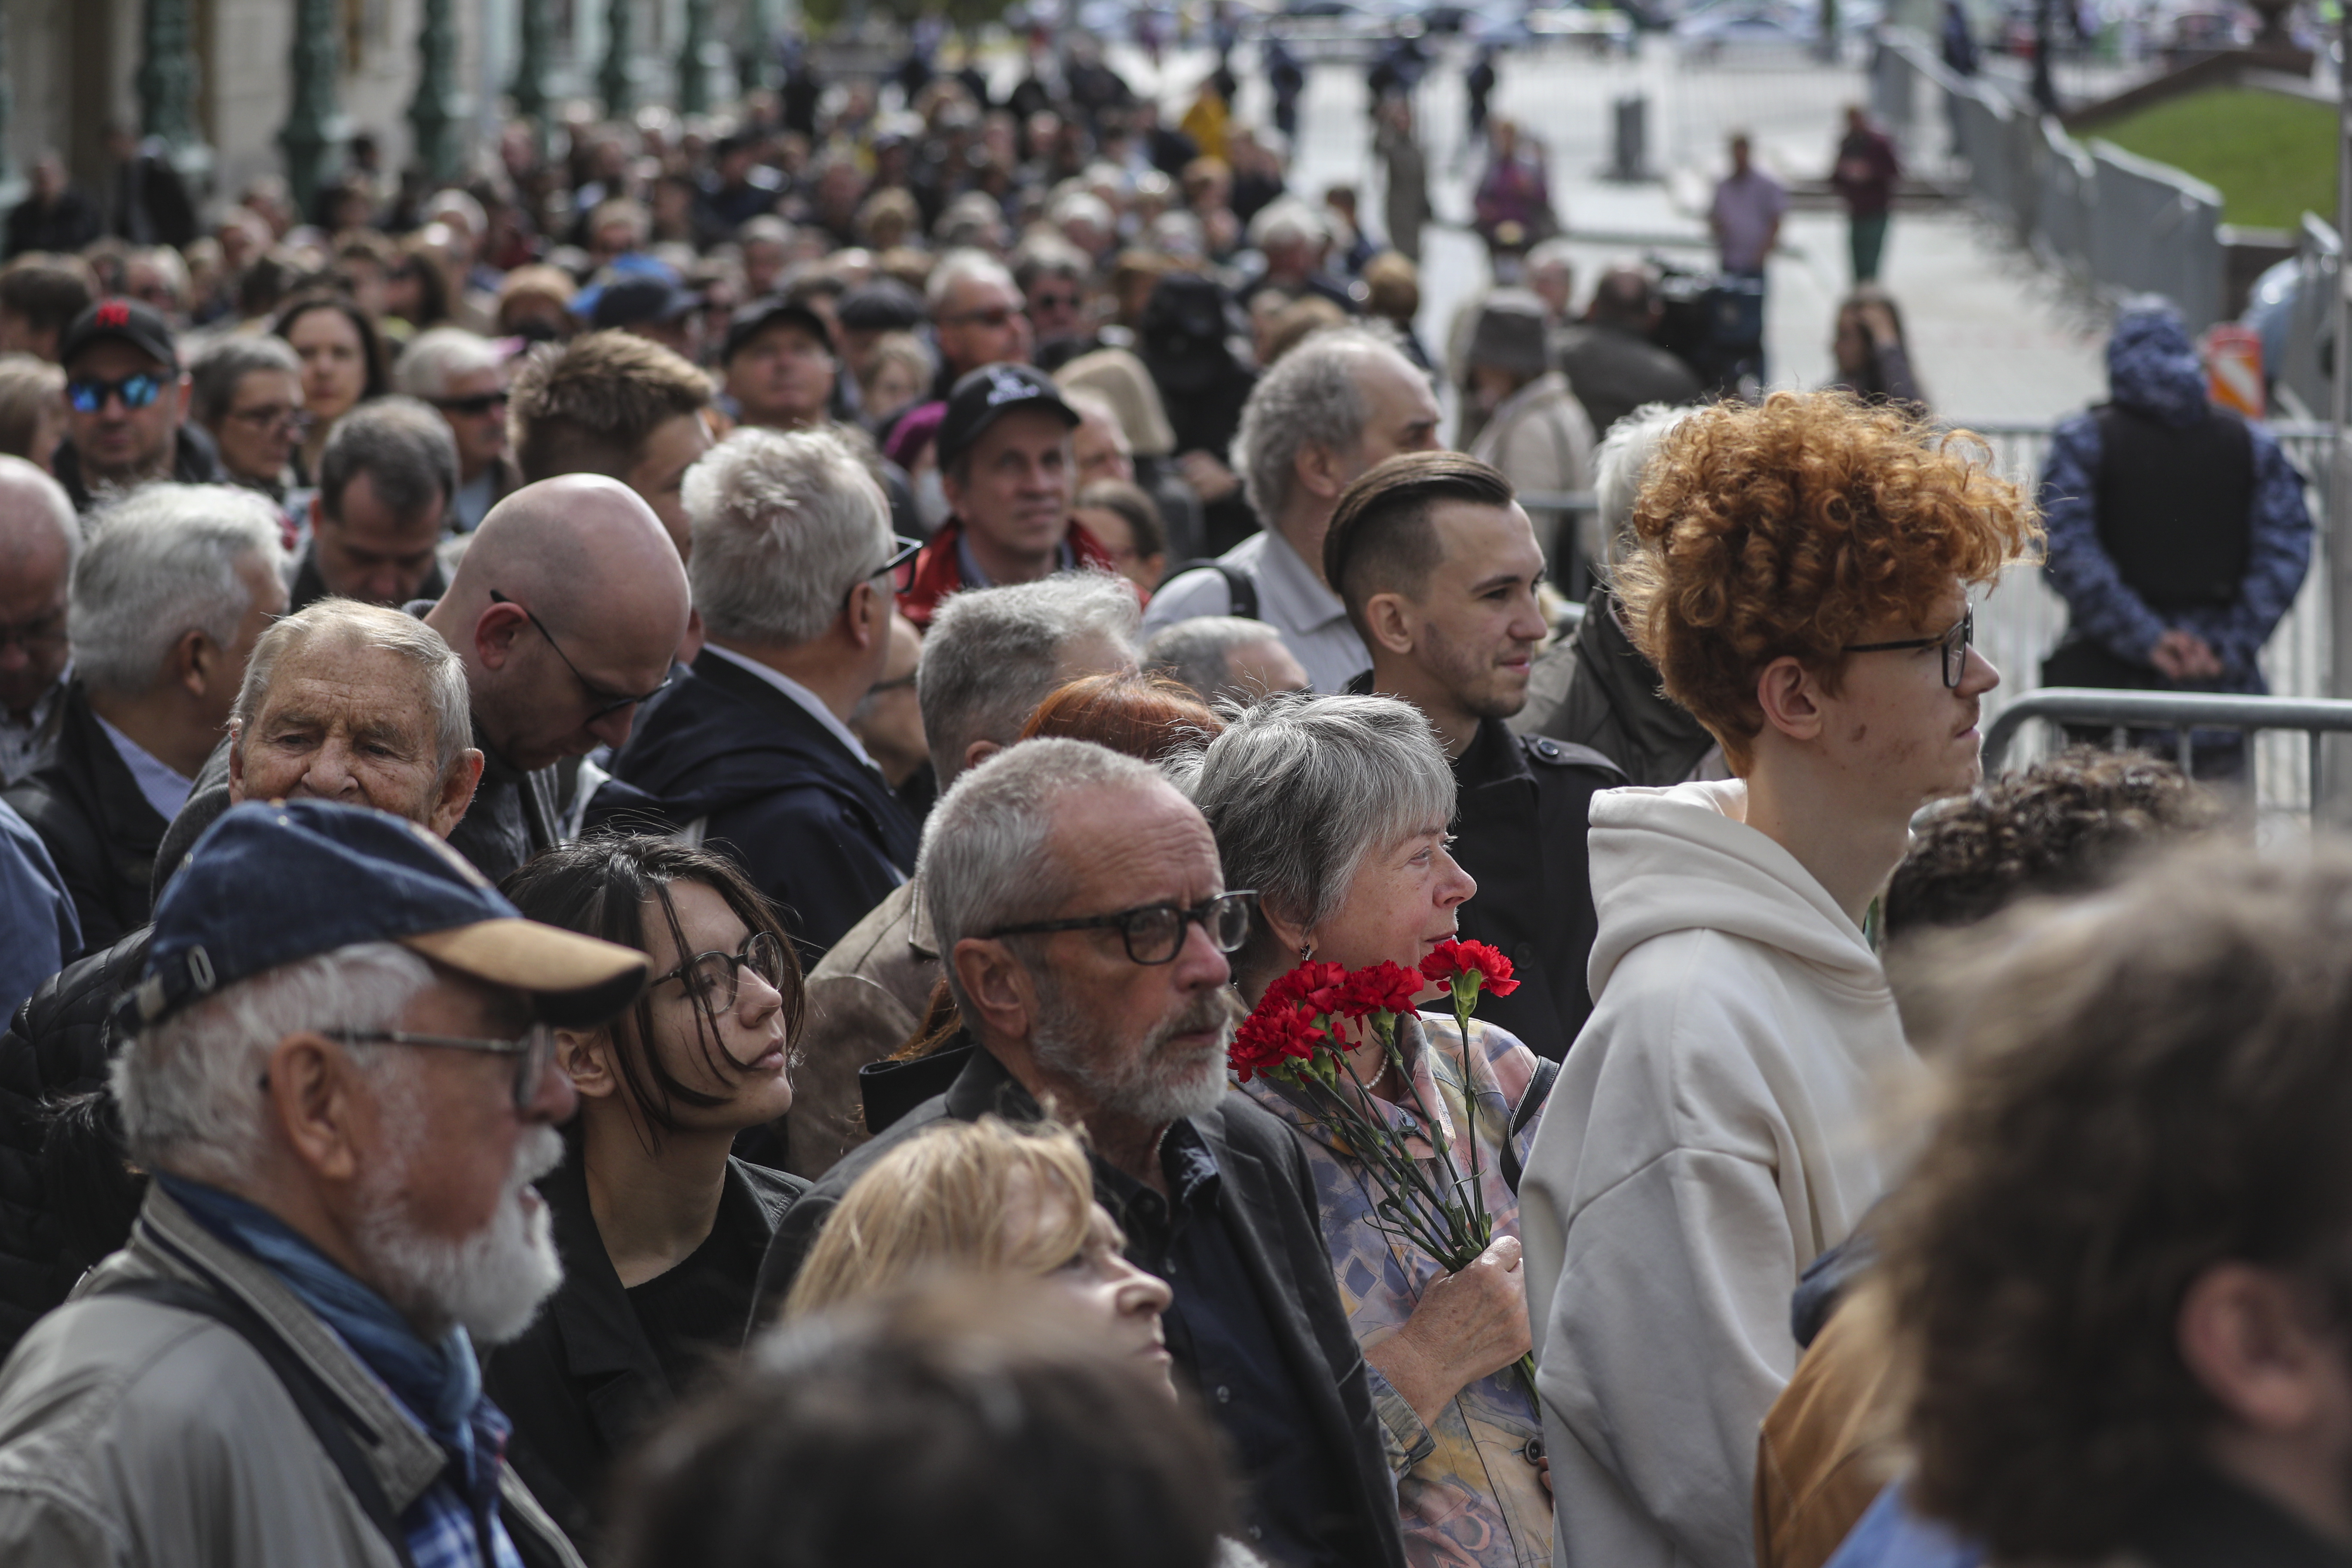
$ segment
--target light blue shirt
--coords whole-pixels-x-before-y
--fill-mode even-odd
[[[0,1006],[9,1017],[37,986],[80,952],[82,940],[77,912],[47,849],[34,829],[5,801],[0,801]]]
[[[163,763],[103,718],[93,714],[130,770],[143,796],[168,824],[184,807],[193,786],[193,780]]]

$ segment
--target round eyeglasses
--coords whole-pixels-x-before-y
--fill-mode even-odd
[[[747,967],[772,988],[781,993],[785,972],[785,955],[782,942],[772,931],[754,931],[735,954],[715,950],[699,953],[678,966],[654,978],[650,984],[658,985],[673,980],[682,981],[687,994],[719,1014],[731,1011],[737,1004],[740,971]]]
[[[1198,922],[1218,952],[1234,953],[1247,941],[1258,896],[1254,889],[1224,893],[1189,909],[1171,904],[1150,905],[1103,915],[1022,923],[1002,927],[986,933],[992,937],[1107,928],[1118,931],[1130,961],[1145,965],[1171,963],[1181,952],[1188,924]]]

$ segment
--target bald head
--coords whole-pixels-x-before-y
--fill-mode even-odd
[[[21,458],[0,456],[0,704],[20,721],[60,678],[68,659],[67,611],[69,579],[81,536],[68,493],[46,472]]]
[[[494,507],[477,531],[448,590],[426,618],[465,660],[477,719],[493,751],[517,767],[534,768],[626,739],[635,710],[624,698],[648,694],[660,685],[687,629],[690,610],[688,582],[677,551],[652,509],[630,487],[601,476],[572,474],[522,487]]]

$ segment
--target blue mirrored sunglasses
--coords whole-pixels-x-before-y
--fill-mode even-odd
[[[93,414],[102,410],[110,395],[119,395],[126,411],[142,409],[153,404],[164,385],[163,378],[152,373],[140,373],[114,381],[89,378],[69,381],[66,389],[70,405],[78,413]]]

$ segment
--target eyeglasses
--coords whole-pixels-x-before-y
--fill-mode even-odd
[[[528,606],[523,605],[494,589],[489,591],[488,597],[493,603],[509,605],[520,608],[572,673],[590,701],[591,707],[586,721],[591,723],[611,713],[647,701],[668,687],[671,679],[666,675],[661,682],[646,692],[635,695],[616,693],[589,679],[569,658],[549,630]]]
[[[1080,303],[1080,297],[1076,292],[1066,293],[1040,293],[1031,299],[1030,305],[1033,311],[1043,310],[1076,309]]]
[[[511,1088],[512,1102],[519,1116],[527,1114],[553,1057],[554,1033],[545,1025],[535,1025],[527,1035],[518,1039],[501,1040],[395,1031],[322,1030],[326,1037],[347,1044],[387,1044],[409,1047],[458,1050],[517,1058]]]
[[[894,551],[880,565],[858,575],[845,593],[843,601],[845,607],[858,585],[885,574],[895,574],[925,548],[926,542],[893,534]]]
[[[119,396],[126,412],[142,409],[153,404],[165,384],[163,377],[150,371],[110,381],[96,378],[79,378],[68,382],[66,390],[69,404],[78,413],[93,414],[102,411],[110,396]]]
[[[992,330],[1003,330],[1021,312],[1010,307],[997,307],[985,310],[965,311],[943,319],[937,324],[946,326],[974,324],[983,326]]]
[[[990,938],[1104,928],[1118,930],[1130,960],[1144,966],[1171,963],[1181,952],[1188,924],[1198,922],[1218,952],[1234,953],[1247,939],[1258,896],[1255,890],[1231,891],[1189,909],[1172,905],[1150,905],[1103,915],[1009,925],[986,933]]]
[[[478,416],[505,409],[509,401],[509,395],[504,391],[457,398],[433,399],[433,406],[444,412],[470,416]]]
[[[15,626],[0,624],[0,652],[13,645],[23,647],[28,654],[54,648],[67,643],[68,637],[66,613],[60,611],[33,622]]]
[[[1945,633],[1934,637],[1845,646],[1843,651],[1848,654],[1937,647],[1941,652],[1943,685],[1956,690],[1964,678],[1969,652],[1973,643],[1973,606],[1969,607],[1959,620]]]
[[[747,967],[772,988],[781,991],[785,971],[785,956],[782,941],[772,931],[752,932],[738,952],[731,954],[715,950],[697,954],[688,962],[653,979],[650,984],[656,986],[672,980],[682,980],[687,994],[719,1014],[732,1011],[738,999],[740,972]]]
[[[250,426],[258,430],[268,431],[286,426],[298,433],[306,431],[313,422],[312,416],[303,409],[284,405],[268,405],[258,408],[231,411],[227,417]]]

